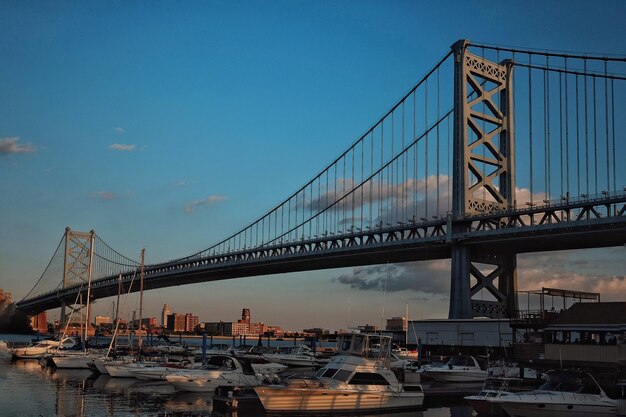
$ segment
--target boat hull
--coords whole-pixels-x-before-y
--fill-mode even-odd
[[[313,390],[267,387],[263,386],[254,388],[266,411],[273,413],[320,413],[368,411],[373,410],[390,410],[413,409],[422,405],[424,397],[423,392],[404,392],[400,393],[392,392],[368,391],[334,390],[317,389]]]
[[[527,403],[502,403],[501,408],[513,417],[523,416],[524,417],[570,417],[574,416],[613,417],[616,415],[616,406],[610,406],[589,405],[567,404],[528,403]]]
[[[70,355],[66,356],[52,356],[51,359],[56,367],[59,369],[89,369],[89,363],[92,363],[92,359],[86,355]]]
[[[450,382],[483,382],[487,377],[487,371],[466,371],[444,370],[432,369],[424,372],[426,375],[437,381]]]

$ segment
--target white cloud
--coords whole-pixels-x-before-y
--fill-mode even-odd
[[[116,199],[117,197],[114,192],[106,191],[99,191],[90,194],[90,197],[103,201],[110,201]]]
[[[20,137],[7,137],[0,139],[0,154],[10,155],[8,154],[30,153],[34,152],[38,149],[30,143],[22,145],[18,144]]]
[[[108,149],[121,151],[130,152],[135,150],[136,149],[136,145],[132,144],[112,144],[108,146]]]
[[[116,133],[121,134],[125,133],[125,129],[120,127],[116,127],[112,129],[116,132]]]
[[[185,206],[185,210],[187,213],[191,213],[197,208],[203,206],[210,206],[227,199],[227,197],[218,195],[211,195],[206,198],[201,200],[197,200],[190,203]]]

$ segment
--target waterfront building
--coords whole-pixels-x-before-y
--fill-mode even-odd
[[[169,304],[165,304],[162,311],[161,322],[161,324],[165,327],[167,327],[168,319],[168,318],[171,314],[171,309]]]
[[[186,313],[188,314],[185,314],[185,331],[188,332],[194,332],[197,326],[198,326],[199,320],[198,316],[195,316],[190,313]]]
[[[113,324],[112,323],[112,321],[110,317],[108,316],[95,316],[94,320],[96,328],[97,327],[103,325]]]
[[[258,323],[250,323],[249,326],[249,331],[248,329],[249,334],[258,335],[262,335],[266,330],[267,326],[262,322]]]
[[[30,322],[32,330],[33,330],[39,333],[47,333],[48,331],[47,320],[47,313],[48,312],[44,311],[32,317],[31,318]]]
[[[167,330],[174,332],[185,332],[186,327],[185,314],[173,313],[168,316],[167,323]]]
[[[224,336],[236,336],[249,334],[249,324],[238,321],[239,322],[224,322]]]
[[[392,317],[391,319],[387,319],[386,330],[389,331],[407,331],[407,318],[405,317]]]
[[[368,333],[375,332],[379,331],[379,327],[375,325],[366,324],[364,325],[358,325],[357,328],[360,332]]]
[[[483,353],[485,347],[509,347],[512,342],[512,332],[509,319],[498,319],[478,318],[476,319],[445,319],[411,320],[408,327],[407,345],[416,346],[420,338],[423,347],[439,354],[439,350],[444,346],[453,350],[475,350]]]

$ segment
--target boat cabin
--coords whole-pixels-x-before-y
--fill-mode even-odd
[[[240,368],[244,374],[249,375],[254,375],[256,374],[253,368],[252,369],[251,361],[243,358],[236,358],[232,356],[224,355],[211,355],[203,366],[203,369],[208,370],[227,370],[234,371]]]
[[[388,336],[354,333],[339,335],[337,341],[337,350],[339,355],[346,355],[363,357],[373,359],[388,360],[391,352],[392,338]]]

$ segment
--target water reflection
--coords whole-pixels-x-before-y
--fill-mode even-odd
[[[70,417],[103,416],[109,417],[148,416],[197,416],[264,417],[264,412],[243,410],[226,413],[219,413],[214,409],[213,398],[205,393],[187,393],[175,392],[172,386],[164,381],[147,381],[130,378],[113,378],[109,376],[94,374],[87,370],[53,370],[43,367],[35,360],[21,360],[13,362],[0,359],[0,393],[1,415],[34,415],[46,417]],[[419,411],[387,414],[372,414],[379,417],[472,417],[471,407],[460,405],[431,408]]]
[[[165,403],[165,411],[172,413],[189,413],[210,415],[213,410],[213,400],[211,395],[206,393],[178,392]]]

